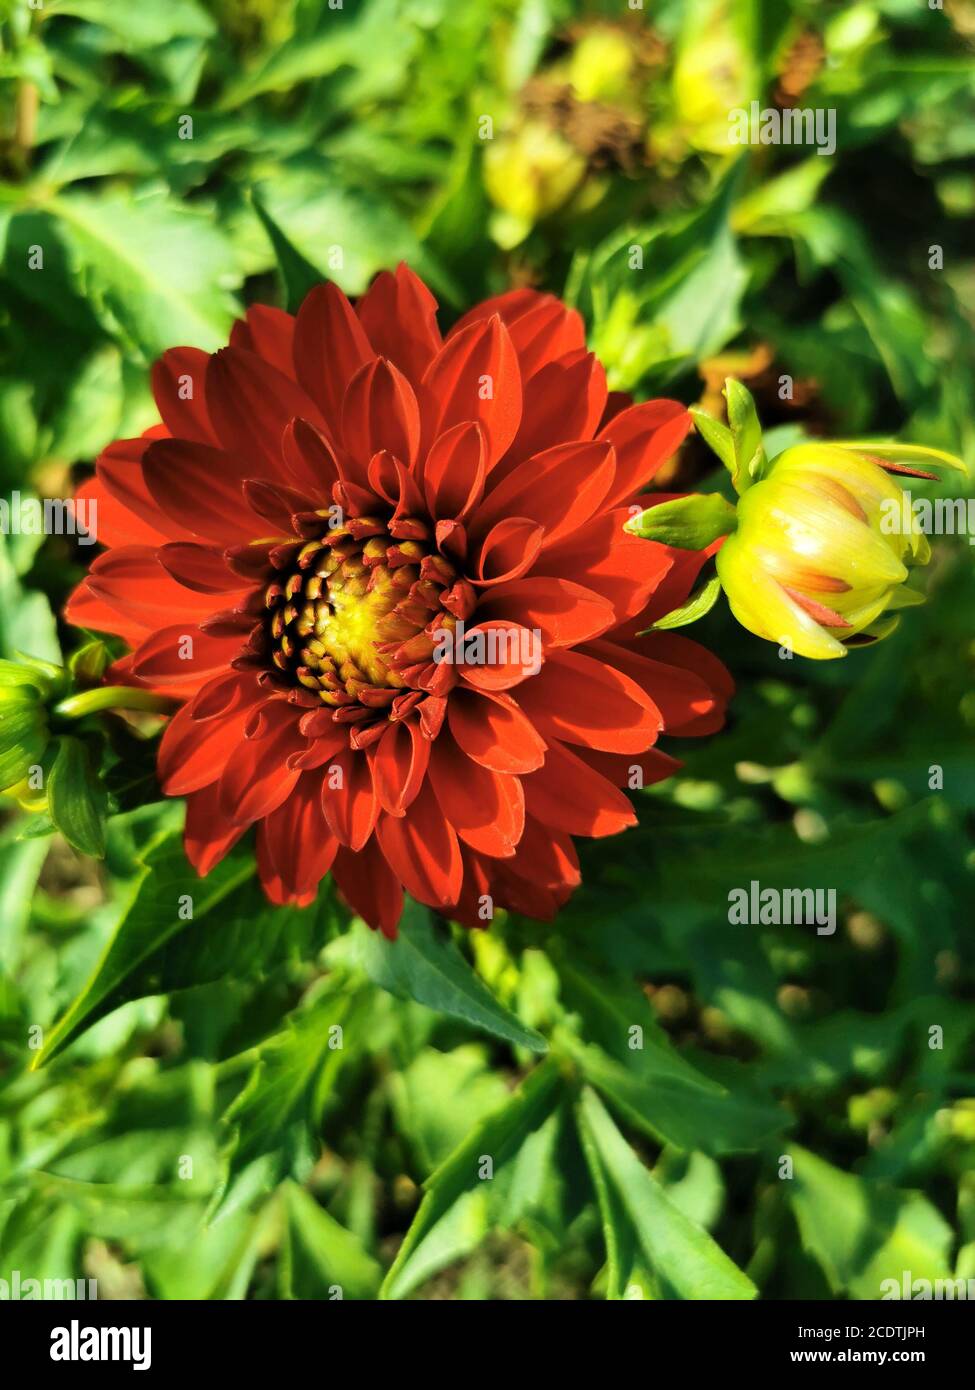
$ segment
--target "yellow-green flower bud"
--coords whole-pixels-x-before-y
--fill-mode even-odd
[[[484,158],[484,181],[488,195],[497,208],[514,220],[525,236],[537,221],[559,210],[577,191],[586,173],[586,161],[560,134],[540,120],[527,120],[515,130],[502,135],[487,147]]]
[[[726,0],[690,0],[682,14],[682,25],[673,77],[673,95],[677,121],[690,145],[699,150],[721,154],[734,154],[739,152],[731,140],[731,114],[737,110],[745,110],[758,91],[758,79],[747,7],[736,8]]]
[[[633,40],[623,30],[607,25],[601,25],[592,29],[579,40],[572,52],[568,70],[569,79],[578,99],[585,102],[600,102],[623,105],[630,101],[636,62]]]
[[[825,659],[845,656],[848,648],[884,638],[897,624],[896,610],[923,601],[922,594],[904,586],[912,567],[928,563],[931,549],[913,514],[905,516],[905,525],[889,526],[890,515],[901,515],[901,489],[881,465],[904,450],[894,447],[868,446],[810,443],[788,449],[763,470],[761,477],[744,491],[737,505],[737,526],[717,556],[718,573],[736,619],[752,632],[809,658]],[[912,457],[928,455],[942,462],[955,460],[934,451],[912,450]]]

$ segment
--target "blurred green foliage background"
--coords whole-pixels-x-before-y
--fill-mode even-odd
[[[245,847],[200,884],[181,857],[178,803],[162,803],[152,780],[152,724],[107,717],[81,730],[100,766],[93,817],[108,815],[103,861],[75,853],[44,811],[5,814],[0,831],[0,1277],[97,1277],[102,1298],[417,1297],[878,1298],[882,1279],[975,1277],[975,844],[975,577],[965,536],[938,541],[924,606],[884,645],[834,663],[786,662],[715,609],[693,633],[720,653],[740,685],[726,732],[687,752],[683,774],[638,796],[640,829],[585,849],[585,886],[553,927],[509,918],[470,938],[416,910],[395,948],[368,934],[327,892],[306,912],[269,909]],[[742,377],[779,447],[805,435],[895,435],[975,456],[975,2],[904,0],[658,0],[635,9],[622,0],[140,0],[0,0],[0,495],[66,496],[106,443],[154,423],[147,366],[168,345],[220,346],[242,304],[283,301],[278,254],[359,294],[376,271],[406,259],[437,291],[445,324],[482,296],[519,284],[555,291],[580,307],[614,389],[700,402],[719,414],[724,376]],[[0,651],[95,670],[57,614],[90,555],[64,537],[0,536]],[[728,924],[728,890],[757,878],[764,886],[836,888],[841,910],[837,934]],[[837,150],[726,145],[727,112],[751,104],[834,109]],[[664,480],[671,487],[716,486],[705,449],[692,438]],[[173,916],[180,893],[194,895],[193,921]]]

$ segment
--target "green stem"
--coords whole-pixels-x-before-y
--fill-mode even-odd
[[[78,719],[92,713],[112,709],[128,709],[161,714],[172,712],[176,703],[169,697],[158,695],[151,691],[139,688],[120,686],[104,686],[74,694],[59,702],[53,709],[54,714],[64,718]]]

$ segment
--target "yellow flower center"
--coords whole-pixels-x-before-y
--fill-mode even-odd
[[[390,666],[379,648],[392,641],[401,641],[415,634],[423,625],[418,616],[409,611],[409,594],[418,579],[423,550],[413,542],[397,542],[385,535],[375,535],[364,541],[344,532],[308,542],[298,553],[297,565],[285,583],[276,582],[266,589],[267,625],[271,659],[276,667],[316,694],[327,704],[337,706],[359,698],[364,689],[402,689],[406,683]]]

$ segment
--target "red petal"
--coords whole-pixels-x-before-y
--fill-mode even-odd
[[[638,752],[651,745],[662,727],[661,716],[653,701],[635,681],[615,667],[576,651],[552,651],[541,673],[519,687],[518,702],[546,737],[550,734],[571,743],[617,752]],[[591,651],[601,647],[599,642],[591,644]]]
[[[522,625],[493,619],[465,629],[464,640],[454,655],[457,674],[470,685],[482,690],[495,691],[507,690],[536,675],[544,659],[542,638]],[[478,659],[483,650],[483,664],[473,664],[471,658]]]
[[[701,676],[723,699],[730,700],[735,692],[735,684],[731,674],[721,661],[710,651],[692,639],[677,633],[661,632],[638,638],[629,644],[642,653],[686,668]]]
[[[318,504],[328,506],[331,501],[333,485],[340,479],[340,473],[333,452],[321,434],[305,421],[297,419],[286,425],[282,438],[282,458],[284,470],[288,482],[315,497]]]
[[[187,590],[162,567],[154,549],[142,546],[127,546],[116,548],[97,557],[90,567],[88,581],[89,590],[122,614],[133,618],[148,629],[169,625],[175,616],[185,615],[188,620],[197,622],[213,611],[215,605],[212,597]]]
[[[413,473],[407,469],[401,461],[387,450],[381,450],[374,455],[370,461],[367,473],[370,488],[393,508],[396,519],[419,516],[424,511],[423,499]],[[424,537],[429,532],[424,524],[422,530]]]
[[[194,720],[188,707],[184,706],[174,714],[164,732],[158,751],[158,769],[160,785],[167,796],[185,795],[218,781],[227,763],[239,751],[243,736],[243,729],[250,710],[243,709],[228,717],[201,721]]]
[[[691,416],[680,403],[667,400],[654,400],[635,405],[615,416],[600,432],[599,438],[612,444],[616,452],[616,477],[603,507],[616,506],[626,501],[652,478],[663,463],[677,451],[691,425]]]
[[[481,546],[477,566],[478,579],[472,581],[480,587],[495,585],[521,577],[532,567],[540,553],[545,537],[544,527],[528,518],[512,516],[499,521],[486,535]]]
[[[421,735],[413,721],[391,723],[371,754],[373,783],[381,808],[393,816],[402,815],[415,797],[422,783],[428,765],[431,745],[429,740]]]
[[[429,437],[435,438],[457,423],[479,420],[484,427],[488,443],[487,468],[492,467],[508,448],[515,436],[521,418],[522,400],[521,377],[515,350],[500,318],[496,316],[482,323],[475,323],[451,337],[430,364],[425,374],[424,385],[429,396],[431,413]]]
[[[430,450],[423,467],[423,484],[430,513],[434,520],[463,518],[479,502],[483,490],[487,457],[486,438],[482,427],[476,421],[457,425],[438,437]]]
[[[145,456],[143,470],[150,493],[181,531],[174,538],[182,539],[189,533],[226,546],[247,541],[267,531],[261,520],[247,505],[242,494],[243,463],[222,450],[178,440],[161,440],[152,443]]]
[[[376,355],[386,357],[400,369],[412,384],[418,386],[429,363],[443,345],[436,319],[437,303],[427,287],[403,262],[394,273],[382,271],[358,302],[356,312]]]
[[[420,901],[440,910],[448,909],[457,900],[463,879],[463,867],[456,833],[446,820],[429,785],[425,785],[403,818],[383,816],[378,823],[377,834],[382,851],[407,891]]]
[[[147,628],[129,613],[120,611],[91,592],[86,576],[71,594],[64,608],[64,616],[70,624],[91,630],[120,636],[131,646],[137,646],[146,636]]]
[[[525,805],[521,783],[517,777],[495,773],[467,757],[450,737],[442,737],[433,746],[429,772],[431,783],[441,809],[462,840],[473,848],[491,857],[510,856],[523,833]]]
[[[277,308],[256,303],[246,310],[246,321],[236,321],[231,332],[230,343],[231,347],[240,347],[253,352],[284,375],[294,378],[293,347],[295,320],[293,316]]]
[[[345,449],[364,469],[376,452],[387,450],[410,466],[415,461],[420,442],[420,415],[415,395],[406,377],[390,362],[377,358],[364,365],[349,382],[342,411],[342,439]]]
[[[96,463],[97,479],[107,494],[127,512],[149,527],[160,542],[166,539],[181,539],[185,534],[185,526],[170,519],[160,507],[149,491],[143,473],[142,463],[147,451],[156,441],[156,436],[145,436],[139,439],[118,441],[104,450]],[[146,536],[147,543],[153,542]]]
[[[338,841],[329,831],[321,806],[320,778],[307,775],[300,779],[288,799],[260,824],[258,835],[264,839],[267,853],[289,897],[299,898],[316,891],[321,880],[332,865],[339,847]]]
[[[206,381],[207,403],[213,427],[221,443],[239,462],[239,470],[248,476],[282,476],[281,443],[285,427],[295,417],[306,419],[316,426],[323,426],[324,422],[312,400],[291,378],[276,370],[254,353],[238,348],[221,349],[211,358]]]
[[[442,728],[447,712],[447,699],[443,697],[429,696],[418,706],[420,731],[425,739],[432,741],[438,737]]]
[[[242,672],[233,670],[210,679],[189,701],[186,707],[194,721],[206,721],[252,705],[263,700],[264,696],[256,678],[256,673],[250,671]]]
[[[613,607],[607,600],[578,584],[566,579],[530,576],[485,589],[477,609],[477,617],[485,621],[492,619],[519,621],[528,627],[540,630],[546,646],[569,647],[605,633],[616,621]]]
[[[625,790],[637,790],[668,778],[676,773],[684,765],[678,760],[663,752],[656,746],[638,754],[620,755],[589,749],[580,750],[578,756],[597,771],[615,787]]]
[[[639,538],[623,531],[623,525],[629,515],[625,509],[618,509],[594,520],[578,536],[569,538],[546,550],[538,565],[540,572],[574,580],[604,597],[614,605],[618,623],[644,611],[650,598],[668,573],[673,563],[672,552],[665,547]]]
[[[568,833],[556,831],[540,822],[530,815],[526,815],[525,831],[518,846],[515,859],[505,864],[504,868],[530,877],[547,888],[565,894],[582,882],[577,852]]]
[[[189,542],[179,542],[163,545],[157,552],[158,561],[170,575],[182,585],[201,594],[226,594],[235,591],[244,591],[239,575],[230,569],[221,550],[215,547]]]
[[[636,823],[636,815],[628,798],[615,786],[557,740],[551,739],[543,768],[524,779],[526,805],[530,815],[546,825],[570,834],[599,837],[617,833]]]
[[[600,426],[601,431],[617,416],[634,404],[632,396],[628,392],[614,391],[609,391],[607,400]]]
[[[294,893],[285,882],[273,861],[264,827],[266,822],[262,821],[258,826],[256,841],[256,860],[260,884],[268,901],[275,906],[294,906],[303,907],[311,905],[316,895],[314,892],[300,896]]]
[[[654,659],[609,640],[597,640],[587,645],[586,651],[623,673],[642,688],[662,716],[664,729],[669,733],[677,733],[690,722],[716,715],[719,728],[723,715],[724,701],[718,697],[708,682],[692,671],[682,666],[669,664],[665,659]]]
[[[373,785],[372,771],[366,754],[346,748],[334,756],[322,780],[321,793],[323,811],[331,829],[341,843],[354,850],[361,849],[372,834],[380,809]],[[333,776],[333,768],[339,770]]]
[[[566,306],[554,296],[523,287],[479,303],[456,323],[448,337],[452,337],[475,323],[488,319],[497,313],[505,323],[520,361],[522,376],[526,380],[548,362],[585,347],[585,333],[583,321],[578,312]]]
[[[571,891],[571,886],[551,889],[539,883],[529,869],[527,878],[512,870],[513,861],[496,861],[491,882],[502,906],[536,920],[546,921],[552,919]]]
[[[496,523],[507,516],[526,517],[545,528],[545,546],[549,546],[566,534],[573,532],[596,512],[614,478],[613,449],[607,444],[593,441],[560,445],[547,449],[514,468],[490,491],[477,511],[471,530],[475,538],[482,536]]]
[[[192,346],[167,350],[153,366],[151,376],[153,394],[160,416],[173,436],[210,445],[217,443],[210,421],[206,403],[206,376],[210,355]]]
[[[240,639],[209,637],[190,622],[167,627],[153,634],[133,653],[132,671],[141,680],[149,682],[165,681],[174,684],[199,683],[225,670],[240,650]],[[185,639],[191,639],[191,647],[187,647]]]
[[[187,857],[199,875],[205,877],[224,857],[245,832],[246,826],[234,824],[221,813],[218,797],[218,786],[214,784],[192,794],[187,801],[184,842]]]
[[[645,630],[654,622],[680,606],[687,598],[695,584],[702,568],[721,546],[725,538],[721,537],[711,545],[699,551],[670,549],[651,541],[645,542],[670,561],[670,568],[648,598],[646,605],[626,626],[634,631]],[[660,494],[649,494],[646,500]]]
[[[339,438],[345,392],[354,374],[376,355],[346,296],[332,283],[314,286],[298,310],[294,340],[294,361],[298,381],[319,407],[333,441]]]
[[[154,546],[162,544],[167,538],[163,533],[143,520],[108,493],[103,483],[97,476],[93,476],[80,485],[75,491],[75,503],[79,520],[87,517],[87,527],[96,535],[98,543],[107,546],[116,546],[133,544]]]
[[[226,765],[220,779],[220,804],[226,814],[239,823],[247,824],[271,813],[287,798],[302,774],[288,767],[288,757],[306,745],[298,729],[298,722],[294,708],[282,701],[264,707],[265,719],[260,730],[262,737],[246,737],[239,741],[236,755]]]
[[[402,887],[384,856],[377,842],[374,838],[358,854],[340,847],[333,866],[333,874],[343,896],[349,904],[371,927],[380,929],[388,939],[395,939],[403,905]]]
[[[592,440],[602,415],[606,398],[605,370],[592,353],[580,353],[576,358],[548,363],[527,382],[524,389],[524,404],[519,431],[502,466],[502,473],[510,472],[513,467],[532,456],[561,443]]]
[[[496,865],[492,859],[481,856],[462,845],[462,857],[464,868],[464,876],[458,900],[451,914],[455,920],[472,929],[485,928],[493,915],[493,895],[491,890],[490,873]]]
[[[672,712],[675,723],[667,725],[667,732],[687,736],[699,736],[717,731],[723,725],[726,702],[734,695],[734,683],[730,674],[721,661],[698,643],[677,633],[659,632],[628,640],[626,646],[656,662],[663,662],[671,680],[675,670],[691,675],[710,692],[711,701],[701,713],[701,706],[696,700],[678,719],[679,711]]]
[[[806,612],[817,622],[822,626],[836,628],[850,626],[847,621],[842,615],[786,584],[781,584],[780,587]]]
[[[501,693],[476,692],[457,688],[448,700],[447,717],[450,730],[458,745],[471,759],[494,771],[518,774],[533,771],[543,765],[547,745],[531,722],[511,697]]]
[[[282,484],[268,482],[261,479],[245,479],[242,485],[242,493],[249,507],[268,524],[272,531],[283,536],[292,536],[296,534],[293,518],[300,513],[313,510],[312,501],[306,494]]]

